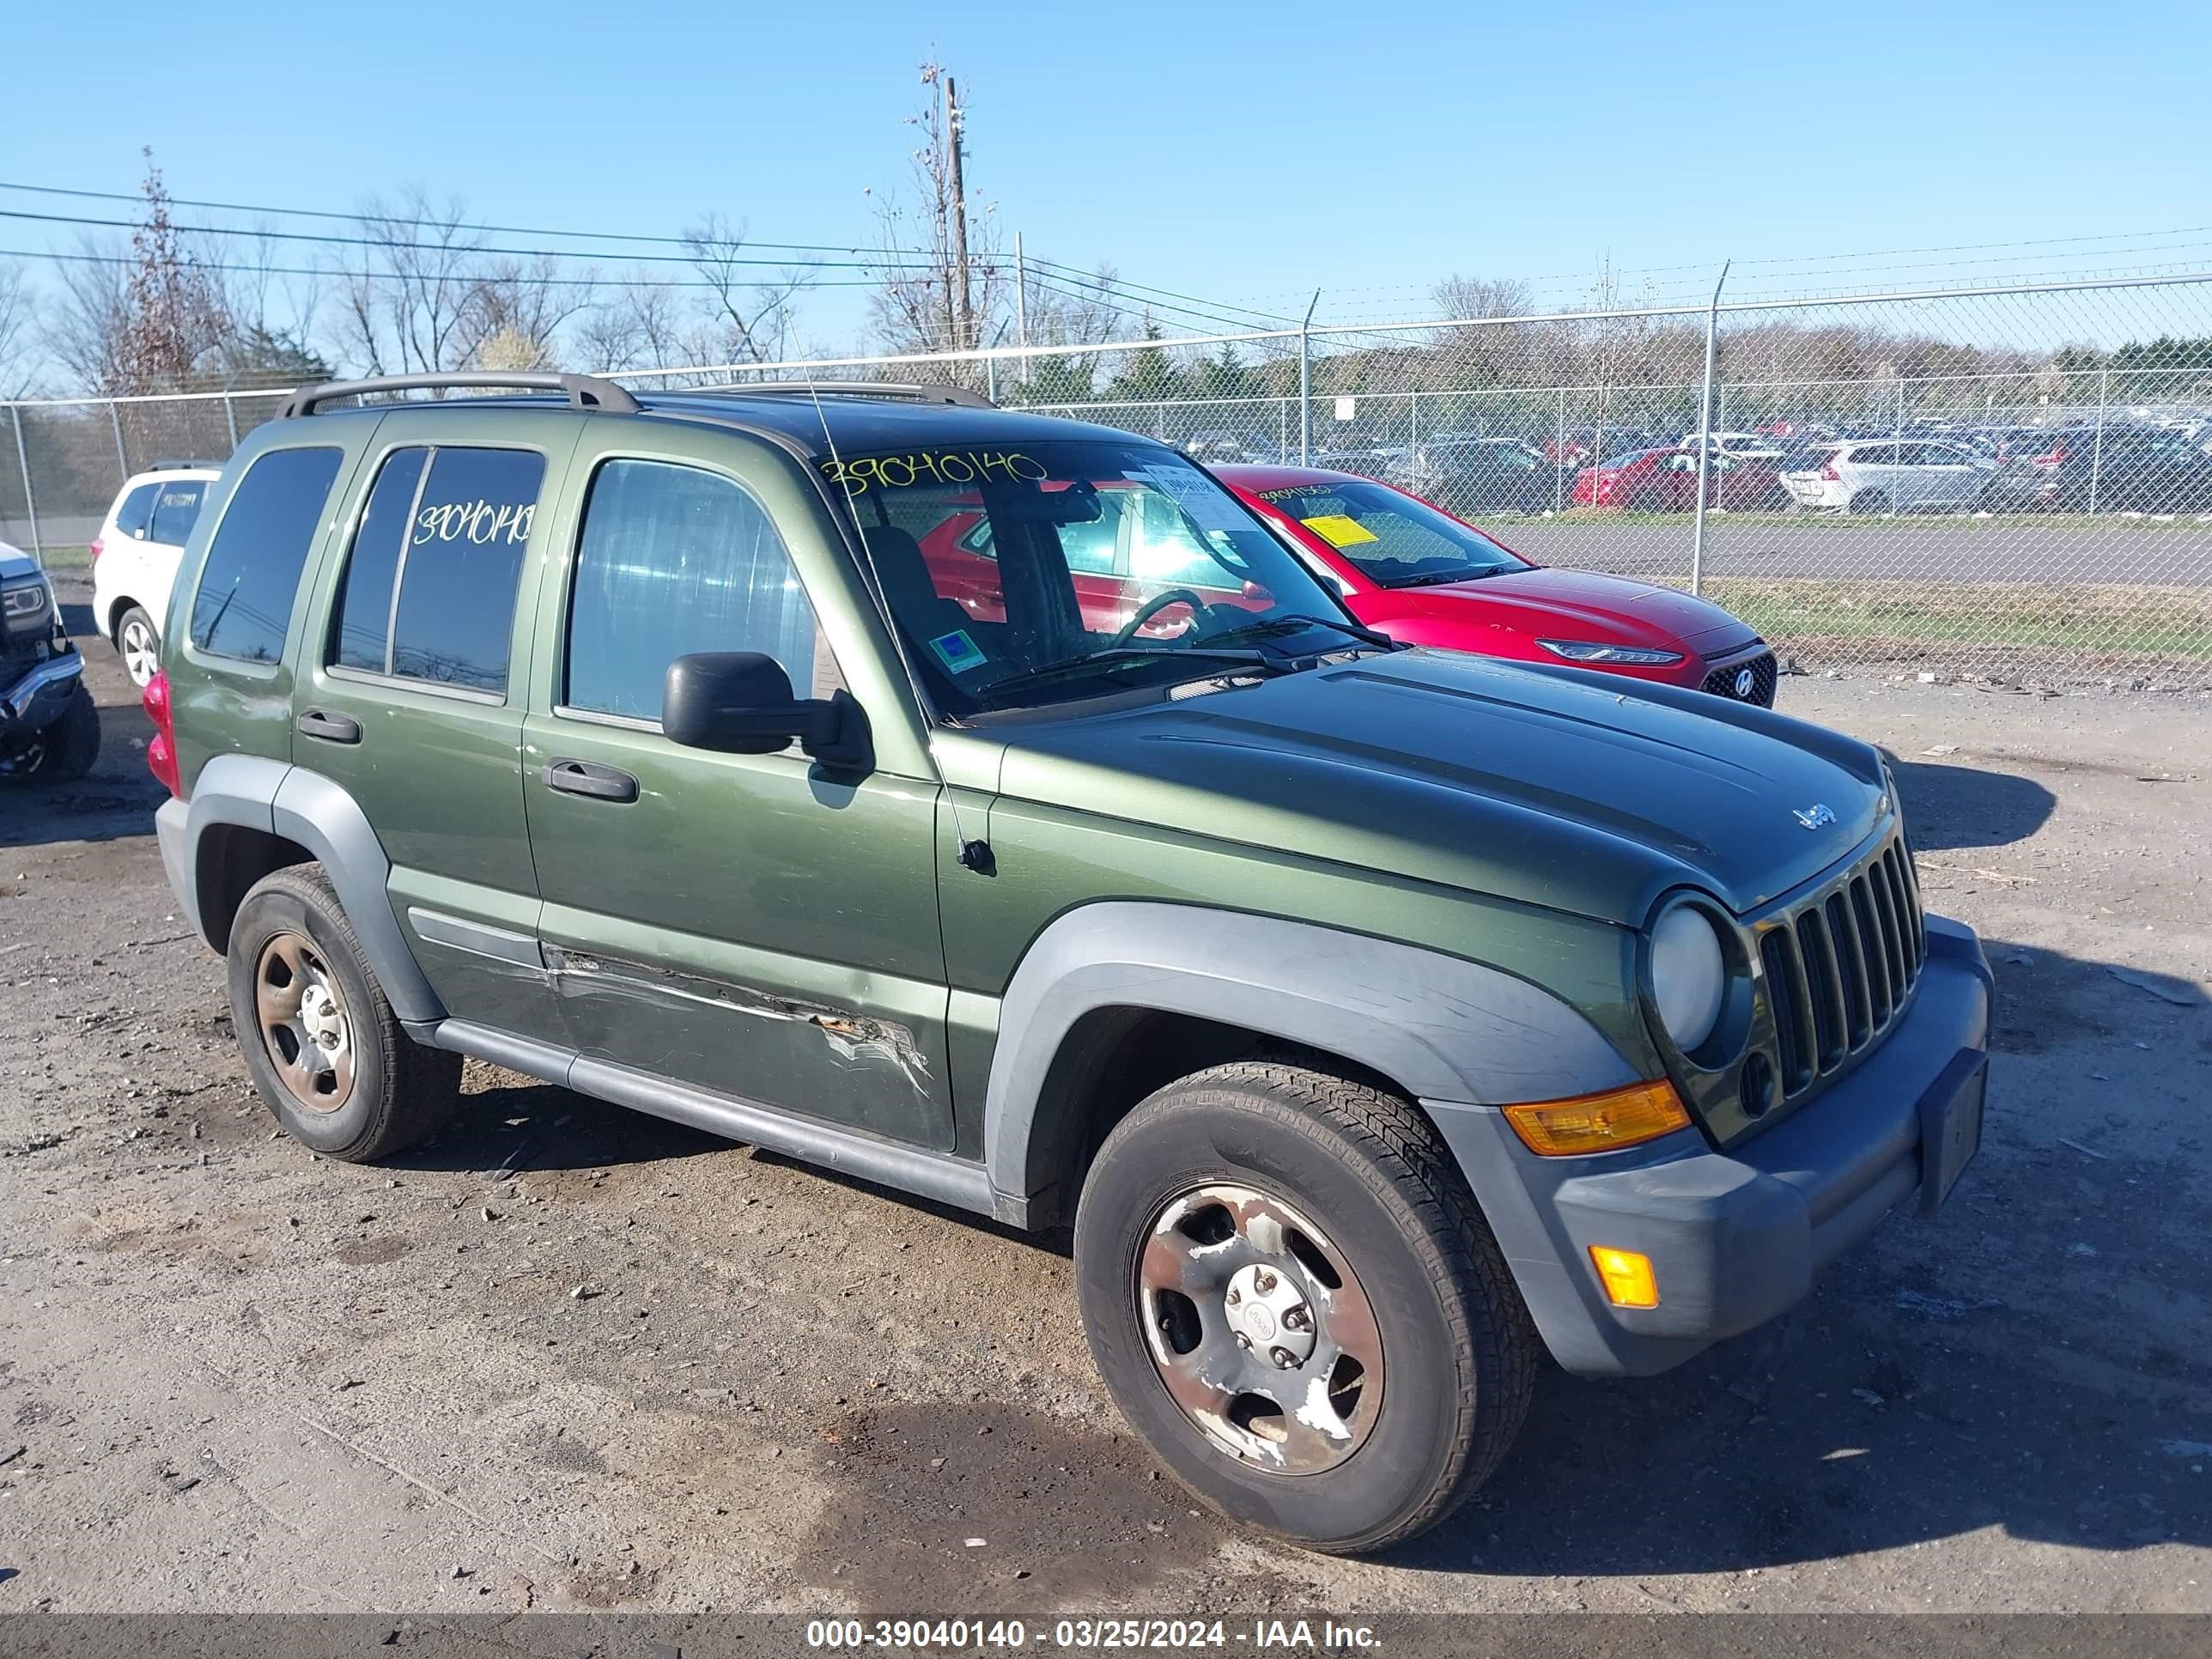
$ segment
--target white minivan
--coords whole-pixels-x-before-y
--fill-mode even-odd
[[[219,462],[161,462],[125,481],[90,549],[93,562],[94,617],[102,633],[114,644],[135,684],[143,689],[160,668],[161,630],[185,544],[213,482],[221,475]]]

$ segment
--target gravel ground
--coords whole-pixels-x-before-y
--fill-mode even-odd
[[[1596,1384],[1550,1374],[1518,1449],[1469,1510],[1391,1559],[1346,1564],[1275,1547],[1201,1518],[1121,1430],[1086,1361],[1062,1250],[489,1068],[471,1066],[462,1115],[435,1144],[386,1168],[325,1163],[274,1135],[232,1042],[219,963],[176,919],[151,836],[142,721],[112,653],[92,647],[108,748],[92,780],[0,801],[0,1610],[674,1610],[1316,1613],[1319,1610],[2212,1610],[2212,749],[2203,700],[2106,695],[2045,699],[1956,685],[1787,679],[1784,706],[1895,750],[1931,903],[1983,931],[2001,994],[1984,1151],[1937,1222],[1893,1219],[1784,1319],[1659,1379]]]

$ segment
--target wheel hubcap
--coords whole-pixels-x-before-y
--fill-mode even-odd
[[[123,631],[121,653],[127,670],[135,683],[143,688],[158,670],[158,646],[150,629],[144,623],[135,619],[126,624]]]
[[[272,1066],[288,1092],[303,1109],[321,1114],[337,1110],[349,1099],[356,1073],[349,1019],[337,979],[310,940],[287,932],[271,938],[261,951],[255,969],[256,1001],[261,1036]]]
[[[1285,1474],[1310,1474],[1335,1468],[1359,1449],[1379,1416],[1384,1381],[1382,1347],[1374,1314],[1351,1264],[1324,1232],[1291,1205],[1252,1188],[1222,1183],[1195,1188],[1163,1206],[1150,1229],[1136,1270],[1139,1313],[1159,1377],[1186,1416],[1220,1449],[1255,1467]]]

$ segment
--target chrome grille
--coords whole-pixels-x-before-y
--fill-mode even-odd
[[[1784,1098],[1795,1098],[1881,1038],[1908,999],[1925,957],[1925,933],[1916,873],[1901,836],[1893,836],[1878,851],[1809,898],[1760,924],[1759,953],[1775,1032]]]

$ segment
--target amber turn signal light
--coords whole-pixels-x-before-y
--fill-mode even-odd
[[[1649,1257],[1640,1253],[1595,1245],[1589,1247],[1589,1253],[1608,1297],[1615,1306],[1645,1310],[1657,1306],[1659,1299],[1653,1267]]]
[[[1525,1146],[1536,1154],[1550,1157],[1609,1152],[1630,1146],[1690,1126],[1690,1117],[1669,1083],[1662,1079],[1573,1098],[1510,1105],[1504,1109],[1505,1117]]]

